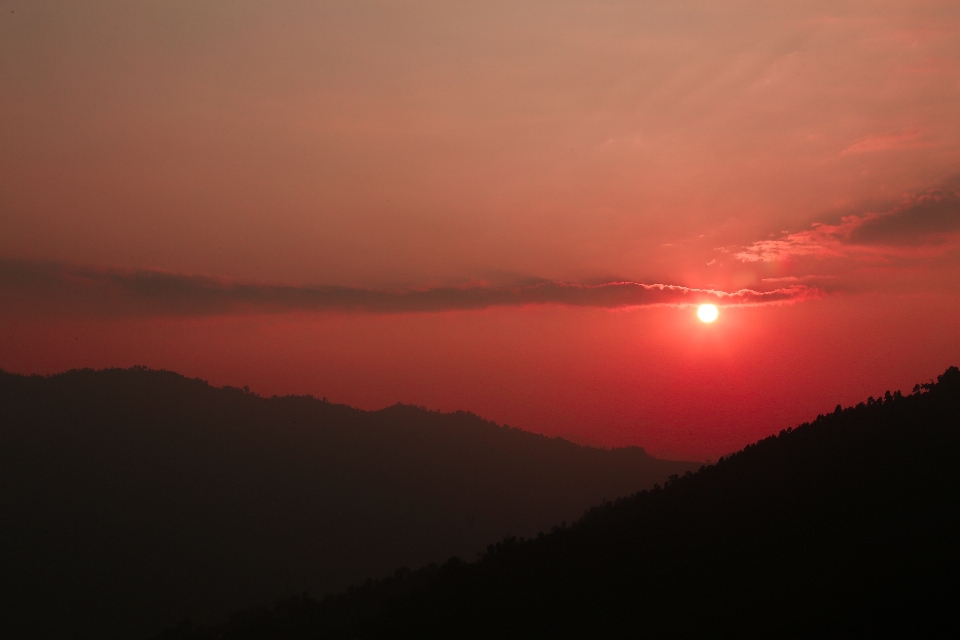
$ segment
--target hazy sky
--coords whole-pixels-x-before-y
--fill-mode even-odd
[[[954,2],[66,2],[0,2],[0,368],[25,372],[147,364],[269,393],[310,393],[372,409],[402,400],[442,409],[468,409],[514,426],[606,445],[638,444],[657,454],[714,457],[834,407],[935,376],[960,360],[960,6]],[[722,305],[720,319],[708,326],[697,322],[690,304],[709,299]]]

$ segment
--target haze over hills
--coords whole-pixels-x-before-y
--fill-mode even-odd
[[[851,637],[954,637],[958,631],[957,609],[960,536],[956,523],[960,487],[960,369],[951,367],[933,383],[917,386],[912,395],[892,394],[835,412],[763,440],[696,473],[674,478],[667,485],[594,508],[575,524],[526,541],[512,537],[492,546],[477,563],[454,560],[413,573],[406,571],[321,602],[295,596],[271,609],[236,614],[229,623],[212,628],[169,630],[165,639],[420,638]]]
[[[960,0],[699,1],[321,2],[314,0],[85,0],[81,2],[0,1],[0,369],[47,377],[0,373],[0,640],[226,639],[535,638],[926,636],[960,636],[956,519],[960,506],[955,369],[908,397],[892,393],[766,440],[770,435],[887,389],[907,390],[960,359]]]
[[[604,451],[497,425],[465,412],[444,414],[402,404],[371,413],[309,397],[261,397],[237,388],[219,388],[171,372],[138,369],[77,370],[46,377],[0,373],[0,553],[5,589],[2,606],[5,629],[15,637],[112,638],[144,637],[187,617],[203,622],[305,590],[319,596],[407,566],[415,568],[456,555],[471,560],[492,541],[511,535],[530,536],[580,516],[589,506],[635,492],[700,464],[656,460],[637,447]]]

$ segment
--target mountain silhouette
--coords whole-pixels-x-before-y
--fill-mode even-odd
[[[192,627],[188,622],[163,634],[164,639],[394,638],[879,637],[952,637],[958,634],[960,463],[960,370],[952,366],[934,383],[916,386],[913,395],[892,394],[835,412],[758,442],[693,474],[674,477],[665,485],[591,509],[578,522],[526,541],[512,536],[491,547],[476,563],[455,559],[414,572],[404,571],[318,601],[299,595],[268,609],[248,610],[215,627]]]
[[[490,541],[509,536],[534,536],[560,521],[575,519],[593,504],[635,492],[699,464],[656,460],[637,447],[603,450],[502,427],[465,412],[444,414],[405,404],[368,412],[310,397],[261,397],[239,388],[219,388],[171,372],[138,369],[77,370],[46,377],[0,373],[0,543],[2,636],[14,638],[143,638],[188,617],[199,623],[222,620],[232,611],[262,605],[292,592],[331,593],[403,566],[418,568],[454,555],[475,559]]]

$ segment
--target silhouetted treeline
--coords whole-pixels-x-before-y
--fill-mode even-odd
[[[761,441],[694,474],[674,477],[666,485],[592,509],[576,523],[528,541],[511,537],[492,547],[477,563],[455,560],[415,572],[400,570],[394,576],[318,601],[299,595],[268,609],[246,611],[215,628],[192,628],[188,622],[162,638],[255,640],[269,638],[429,638],[844,637],[950,637],[958,635],[958,577],[960,482],[960,371],[955,367],[909,396],[896,393],[833,413]]]
[[[638,448],[604,451],[499,426],[464,412],[445,414],[399,405],[371,413],[309,397],[262,398],[239,388],[218,388],[170,372],[135,370],[78,371],[47,377],[0,374],[0,636],[42,638],[143,638],[188,617],[201,623],[222,620],[231,612],[305,590],[318,594],[334,592],[402,566],[419,567],[455,555],[475,559],[489,541],[508,535],[534,535],[561,520],[576,518],[593,504],[630,493],[698,465],[654,460]]]

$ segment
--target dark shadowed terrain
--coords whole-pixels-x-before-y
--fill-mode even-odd
[[[295,596],[273,608],[236,614],[229,623],[214,628],[170,630],[164,638],[255,640],[269,638],[600,638],[729,637],[733,638],[828,637],[956,637],[960,632],[958,608],[960,556],[960,370],[951,367],[934,383],[918,386],[913,395],[893,394],[833,413],[761,441],[694,474],[672,479],[667,485],[597,507],[574,524],[528,541],[511,537],[491,547],[477,563],[454,560],[416,572],[398,571],[392,577],[319,601]]]
[[[416,568],[456,555],[474,560],[489,542],[508,536],[532,536],[562,521],[577,518],[590,506],[631,493],[700,465],[655,460],[638,448],[600,450],[499,426],[468,413],[443,414],[401,405],[370,413],[308,397],[263,398],[236,388],[219,388],[169,372],[135,369],[72,372],[46,377],[0,373],[0,568],[3,578],[2,609],[5,637],[68,638],[142,638],[189,616],[195,623],[222,620],[232,611],[262,605],[302,590],[320,596],[406,566]]]

